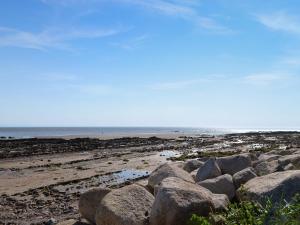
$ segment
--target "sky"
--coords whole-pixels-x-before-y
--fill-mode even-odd
[[[300,128],[300,2],[295,0],[122,0],[0,0],[0,126],[182,126],[186,127],[298,129]]]

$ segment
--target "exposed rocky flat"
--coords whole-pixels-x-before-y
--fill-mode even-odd
[[[70,225],[82,220],[78,208],[79,199],[81,195],[92,188],[109,188],[113,190],[135,183],[144,186],[148,185],[148,177],[159,166],[167,162],[172,163],[171,167],[167,169],[166,178],[169,172],[184,179],[183,183],[196,179],[197,185],[214,192],[222,192],[214,187],[214,183],[227,185],[226,192],[230,199],[235,197],[235,190],[242,184],[255,177],[280,172],[300,169],[300,133],[294,132],[270,132],[268,133],[254,133],[219,135],[218,136],[202,135],[190,137],[164,138],[140,138],[136,137],[105,140],[95,138],[57,139],[16,139],[0,140],[0,224],[52,224],[69,220]],[[219,209],[222,197],[205,193],[206,199],[216,199],[207,205],[212,204]],[[217,171],[212,163],[205,165],[207,160],[216,157]],[[251,158],[243,158],[243,154],[252,154]],[[190,162],[192,158],[196,158],[198,162]],[[173,165],[181,169],[177,172]],[[112,207],[107,202],[106,208]],[[196,190],[193,185],[190,190]],[[202,195],[195,191],[195,195]],[[157,180],[152,177],[153,183]],[[256,196],[252,193],[247,196]],[[183,165],[184,161],[190,161]],[[200,171],[202,167],[207,169]],[[210,173],[212,167],[214,172]],[[248,187],[252,187],[250,182]],[[160,172],[158,177],[162,176]]]

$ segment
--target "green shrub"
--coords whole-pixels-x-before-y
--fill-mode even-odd
[[[269,198],[264,205],[259,204],[254,202],[245,201],[238,203],[231,203],[228,208],[224,213],[211,215],[207,218],[194,215],[191,217],[187,224],[190,225],[213,225],[217,224],[228,225],[300,225],[300,196],[298,193],[289,204],[283,200],[278,203],[273,204]],[[224,219],[216,222],[215,218],[219,216]]]
[[[211,225],[211,223],[204,217],[198,216],[194,214],[193,214],[189,220],[187,224],[188,225]]]

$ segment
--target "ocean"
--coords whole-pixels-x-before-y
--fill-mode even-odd
[[[194,128],[172,127],[0,127],[0,138],[6,138],[10,137],[15,138],[21,138],[44,137],[52,137],[69,136],[92,137],[122,136],[131,136],[136,134],[145,135],[170,134],[181,134],[183,135],[188,134],[192,135],[209,134],[218,134],[229,133],[229,130],[220,129],[202,128]]]

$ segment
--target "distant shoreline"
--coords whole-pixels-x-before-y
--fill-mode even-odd
[[[98,134],[89,134],[67,135],[62,135],[28,136],[18,137],[10,136],[6,136],[0,135],[0,140],[4,140],[25,139],[23,140],[30,139],[65,139],[67,140],[79,138],[88,138],[92,139],[94,138],[102,140],[114,139],[125,138],[146,138],[155,137],[165,139],[174,139],[186,136],[187,137],[195,137],[208,136],[231,135],[237,135],[244,134],[244,135],[251,134],[262,133],[270,134],[268,133],[279,134],[284,134],[299,133],[299,130],[258,130],[256,131],[248,130],[246,131],[235,132],[211,133],[202,133],[180,132],[168,132],[162,133],[164,132],[152,133],[140,133],[136,132],[136,133],[131,132],[127,133],[104,133],[100,135]]]
[[[153,136],[166,137],[191,136],[205,134],[220,134],[231,133],[227,130],[220,129],[202,128],[195,128],[173,127],[5,127],[0,128],[0,137],[12,137],[20,139],[21,138],[46,138],[44,137],[53,138],[76,138],[80,137],[103,138],[107,139],[107,138],[132,137],[149,137]]]

